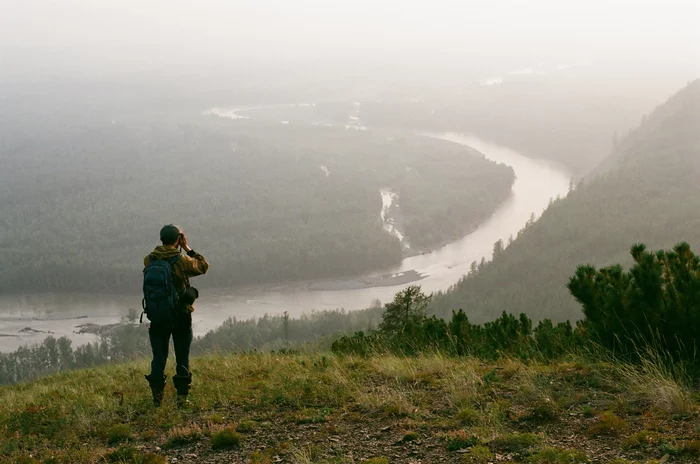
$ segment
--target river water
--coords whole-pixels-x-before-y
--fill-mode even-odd
[[[195,335],[201,335],[218,326],[228,317],[243,319],[287,311],[292,315],[318,310],[342,308],[349,310],[367,308],[376,299],[386,302],[391,300],[396,292],[407,286],[412,278],[401,279],[401,275],[422,277],[417,281],[427,293],[447,289],[468,272],[472,262],[491,257],[494,243],[500,239],[506,242],[511,235],[515,237],[532,215],[539,216],[553,198],[567,194],[570,179],[566,172],[544,161],[531,159],[505,147],[492,144],[472,136],[456,133],[425,134],[426,135],[469,146],[481,152],[490,160],[512,166],[516,175],[511,197],[499,207],[495,213],[472,233],[433,252],[406,258],[397,269],[345,281],[325,282],[311,282],[242,288],[234,290],[207,291],[197,303],[193,319]],[[132,297],[74,296],[66,298],[33,297],[24,301],[0,301],[0,347],[0,351],[11,351],[24,344],[39,342],[50,333],[57,337],[67,335],[78,344],[97,338],[88,334],[76,334],[77,326],[88,323],[105,324],[118,322],[128,308],[140,308],[140,299]],[[395,286],[391,282],[403,282]]]

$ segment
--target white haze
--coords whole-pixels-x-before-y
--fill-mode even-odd
[[[282,66],[315,63],[316,69],[355,63],[393,63],[415,68],[426,67],[453,69],[472,67],[495,72],[533,67],[539,63],[568,65],[583,63],[613,63],[621,69],[661,69],[659,76],[672,70],[689,79],[700,71],[700,3],[696,0],[587,0],[583,1],[449,0],[198,0],[0,0],[0,76],[13,78],[108,74],[152,70],[190,73],[195,65],[201,72],[243,71],[252,66]]]

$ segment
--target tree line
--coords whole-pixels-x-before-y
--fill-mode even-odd
[[[279,315],[265,315],[259,318],[244,319],[230,318],[223,322],[221,326],[193,340],[191,351],[193,355],[217,352],[244,352],[256,350],[281,350],[298,349],[302,346],[326,349],[339,334],[376,328],[381,318],[382,307],[377,303],[373,307],[358,311],[332,310],[316,311],[293,318],[286,313]],[[136,311],[130,311],[115,328],[101,335],[99,340],[75,347],[68,337],[46,337],[42,343],[31,346],[23,346],[11,353],[0,353],[0,385],[32,380],[53,373],[67,370],[89,368],[118,363],[150,356],[151,351],[144,325],[138,325]]]
[[[216,329],[193,341],[192,354],[242,352],[256,350],[330,349],[337,354],[369,355],[389,352],[408,356],[437,351],[448,356],[470,356],[491,360],[506,356],[545,362],[573,353],[607,353],[625,361],[634,362],[650,354],[670,362],[682,364],[687,372],[700,372],[700,260],[685,242],[670,250],[651,253],[641,244],[633,246],[631,251],[635,264],[626,272],[619,264],[598,269],[588,265],[579,266],[568,282],[569,293],[582,305],[584,317],[573,325],[570,321],[554,323],[547,318],[536,323],[524,313],[516,316],[505,311],[497,318],[482,324],[473,323],[463,309],[453,310],[449,319],[428,314],[432,296],[424,294],[419,286],[413,285],[397,293],[392,301],[382,306],[378,303],[363,311],[320,311],[294,318],[285,314],[246,320],[229,319]],[[150,352],[146,333],[134,323],[135,313],[112,333],[102,337],[100,341],[73,348],[69,339],[48,337],[42,344],[0,355],[0,383],[4,384],[33,379],[54,372],[120,362],[146,357]]]
[[[671,250],[651,252],[642,244],[636,244],[630,250],[635,264],[626,272],[619,264],[598,269],[589,265],[580,265],[569,279],[567,288],[576,301],[582,305],[584,317],[574,325],[567,321],[556,324],[545,318],[536,324],[524,312],[517,317],[504,311],[500,317],[481,325],[470,322],[468,314],[461,309],[453,311],[449,320],[427,315],[431,297],[422,293],[419,286],[410,286],[396,295],[393,301],[385,305],[381,323],[376,330],[343,336],[331,345],[335,353],[365,355],[388,352],[409,355],[430,351],[457,356],[469,355],[485,359],[494,359],[504,356],[547,361],[575,352],[607,352],[625,361],[635,362],[648,356],[683,365],[687,372],[700,372],[700,257],[694,254],[687,243],[680,243]]]

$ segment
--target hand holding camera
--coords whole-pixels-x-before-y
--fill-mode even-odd
[[[179,237],[179,244],[181,248],[185,249],[186,252],[187,251],[188,247],[189,249],[186,235],[183,233],[181,233]]]

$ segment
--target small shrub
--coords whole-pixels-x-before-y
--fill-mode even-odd
[[[168,432],[166,441],[162,446],[163,449],[169,449],[195,442],[199,440],[205,436],[205,431],[197,424],[192,424],[188,426],[175,427]]]
[[[111,427],[107,430],[107,443],[111,445],[123,442],[129,440],[132,436],[132,430],[130,425],[126,424],[118,424]]]
[[[149,441],[153,440],[156,436],[156,432],[153,430],[145,430],[141,435],[141,439],[144,441]]]
[[[324,409],[325,410],[304,409],[296,415],[294,419],[294,423],[299,425],[308,424],[323,423],[328,421],[327,415],[329,414],[329,411]]]
[[[276,449],[266,449],[264,452],[259,450],[254,451],[250,456],[249,461],[252,464],[271,464],[273,461],[273,457],[277,451]]]
[[[680,443],[680,452],[685,455],[696,456],[700,457],[700,440],[693,440],[687,441]]]
[[[626,450],[638,448],[646,448],[660,445],[661,439],[658,433],[652,431],[644,430],[626,437],[621,443],[622,450]]]
[[[529,412],[523,419],[524,420],[542,423],[543,422],[548,422],[553,421],[558,418],[560,412],[558,407],[553,401],[546,399],[535,402],[535,403]]]
[[[588,431],[588,435],[592,436],[609,435],[618,435],[628,429],[628,423],[610,411],[608,411],[601,414],[595,424],[589,427]]]
[[[490,442],[491,447],[496,451],[521,453],[540,443],[541,439],[538,435],[527,433],[513,433],[511,434],[507,434],[496,438]]]
[[[679,448],[673,444],[670,443],[666,441],[662,441],[662,443],[658,446],[657,451],[662,455],[666,454],[674,456],[680,455],[681,453]]]
[[[407,432],[400,441],[403,443],[419,440],[419,434],[416,432]]]
[[[479,412],[472,408],[464,408],[457,413],[456,418],[458,420],[464,425],[470,426],[478,424],[480,422],[481,416]]]
[[[224,422],[224,418],[221,414],[215,413],[213,414],[212,414],[208,417],[208,421],[214,424],[221,424]]]
[[[389,459],[385,457],[375,457],[361,462],[364,464],[389,464]]]
[[[595,409],[590,405],[584,405],[581,409],[581,413],[584,417],[591,418],[589,417],[594,417],[595,413]]]
[[[108,462],[113,462],[117,463],[126,462],[135,462],[139,454],[135,447],[125,447],[123,446],[105,456]]]
[[[502,379],[497,370],[493,369],[486,374],[482,377],[482,381],[485,385],[489,386],[500,383]]]
[[[575,450],[547,447],[538,451],[527,458],[526,462],[532,464],[586,464],[591,463],[585,454],[579,451]]]
[[[383,411],[386,416],[391,417],[407,417],[411,411],[410,406],[408,406],[402,402],[393,402],[388,404],[383,407]]]
[[[257,424],[254,421],[250,420],[244,420],[239,423],[235,428],[236,432],[243,433],[243,434],[252,433],[255,429]]]
[[[323,448],[318,446],[308,445],[302,448],[292,448],[290,452],[291,456],[291,462],[295,464],[314,464],[318,462],[323,453]]]
[[[229,427],[222,430],[213,434],[211,438],[211,446],[213,450],[217,450],[226,449],[236,448],[240,447],[242,440],[242,436],[233,429]]]
[[[490,423],[493,425],[499,425],[509,420],[509,414],[511,406],[510,402],[506,400],[498,400],[498,401],[491,403],[487,405],[487,411]]]
[[[148,452],[143,455],[140,460],[136,460],[138,464],[167,464],[167,457]]]
[[[700,314],[697,310],[696,287],[699,281],[700,258],[693,254],[688,243],[680,243],[671,250],[651,252],[642,244],[634,244],[630,251],[635,263],[628,271],[624,271],[620,264],[598,269],[589,265],[579,266],[567,285],[570,292],[582,306],[586,322],[586,331],[592,340],[621,354],[639,358],[648,349],[665,353],[676,360],[693,360],[698,342],[698,334],[692,329],[700,324]],[[658,387],[649,384],[646,391],[654,391]],[[652,399],[667,403],[662,395]]]
[[[480,445],[474,445],[468,452],[463,455],[462,460],[462,464],[486,464],[494,461],[495,457],[493,453],[486,446]]]
[[[446,445],[448,451],[457,451],[463,449],[472,447],[478,443],[478,438],[473,435],[469,434],[463,430],[453,432],[449,432],[446,437],[447,442]]]

